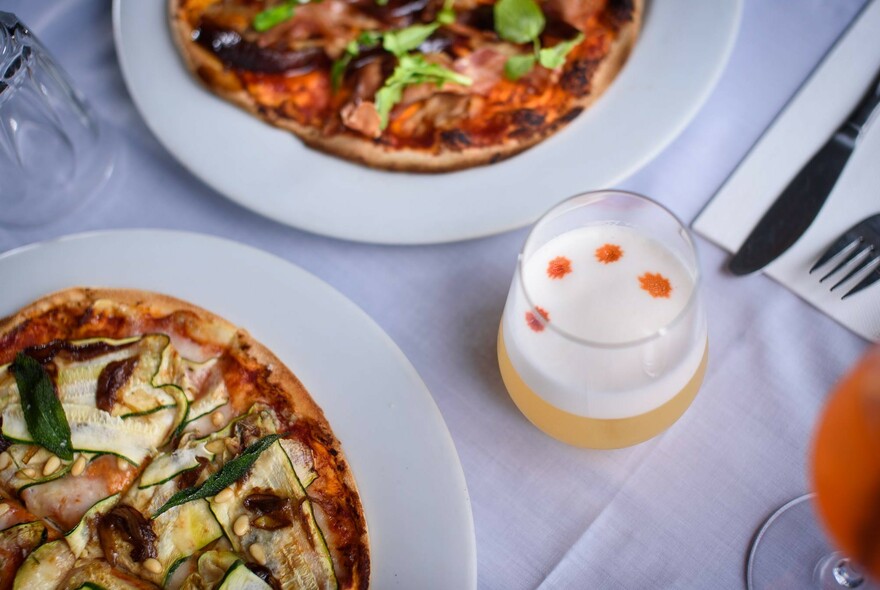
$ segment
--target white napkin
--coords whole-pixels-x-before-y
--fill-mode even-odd
[[[769,128],[693,224],[695,231],[731,252],[736,252],[757,222],[800,169],[827,140],[853,109],[880,68],[880,0],[874,0],[868,4]],[[765,268],[764,272],[822,311],[865,338],[880,342],[880,281],[845,300],[839,298],[858,281],[844,284],[832,293],[828,289],[846,273],[840,273],[820,284],[819,279],[824,273],[808,271],[825,250],[847,229],[870,214],[880,213],[880,117],[876,112],[872,122],[864,132],[844,171],[814,223],[790,249]]]

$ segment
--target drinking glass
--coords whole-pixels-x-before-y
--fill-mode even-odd
[[[858,365],[837,385],[823,412],[815,433],[812,456],[814,493],[794,499],[778,510],[763,526],[751,548],[747,576],[749,590],[839,590],[850,588],[878,590],[880,577],[880,346],[872,349]]]
[[[24,24],[13,14],[0,11],[0,222],[9,225],[33,225],[57,219],[82,204],[104,184],[113,169],[112,146],[108,135],[85,100],[76,90],[46,49]]]
[[[699,292],[700,270],[691,234],[672,213],[654,201],[632,193],[608,190],[574,196],[552,209],[533,227],[521,251],[497,335],[499,365],[506,388],[516,405],[535,426],[556,439],[579,447],[616,448],[639,443],[660,433],[674,423],[691,404],[701,384],[707,361],[707,323]]]

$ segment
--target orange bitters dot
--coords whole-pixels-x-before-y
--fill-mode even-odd
[[[612,263],[618,261],[623,255],[623,251],[619,245],[607,243],[596,249],[595,254],[596,259],[600,262],[606,264]]]
[[[544,330],[544,325],[533,312],[529,311],[525,313],[526,324],[535,332],[540,332]],[[549,313],[544,309],[536,305],[535,311],[546,321],[549,321]]]
[[[672,291],[672,287],[668,279],[658,273],[646,273],[638,278],[641,284],[641,288],[649,293],[653,298],[669,298]]]
[[[563,256],[558,256],[550,261],[548,264],[547,273],[551,279],[560,279],[572,272],[571,261],[567,258]]]

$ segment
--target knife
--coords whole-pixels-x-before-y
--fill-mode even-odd
[[[751,232],[729,263],[728,268],[734,275],[745,275],[762,268],[778,257],[797,241],[815,219],[833,188],[855,147],[862,131],[867,125],[880,101],[880,74],[877,75],[865,95],[847,119],[799,172],[775,201]]]

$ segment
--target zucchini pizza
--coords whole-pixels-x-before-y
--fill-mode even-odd
[[[309,146],[346,159],[381,169],[420,172],[451,171],[502,160],[537,144],[572,121],[603,93],[625,63],[638,35],[643,7],[639,0],[169,0],[172,34],[187,67],[209,90],[274,125],[289,130]]]
[[[322,412],[290,370],[244,330],[194,305],[166,296],[141,291],[74,288],[46,296],[0,322],[0,589],[95,589],[114,590],[170,588],[189,590],[362,589],[368,587],[370,566],[366,523],[354,480],[341,448]]]

